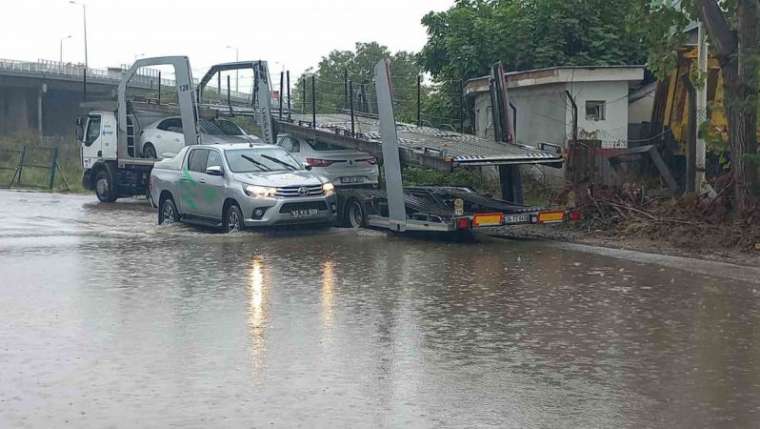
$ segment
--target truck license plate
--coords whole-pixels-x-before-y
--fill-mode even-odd
[[[505,218],[505,224],[516,224],[529,223],[530,219],[529,214],[515,214],[511,215],[506,215]]]
[[[291,213],[292,217],[298,218],[305,217],[317,216],[318,214],[318,210],[316,209],[300,209],[296,210],[292,210]]]

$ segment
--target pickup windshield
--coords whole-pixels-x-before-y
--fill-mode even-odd
[[[278,148],[249,148],[247,149],[237,149],[225,151],[225,155],[231,171],[235,173],[246,173],[268,171],[280,171],[301,170],[302,166],[286,152]]]

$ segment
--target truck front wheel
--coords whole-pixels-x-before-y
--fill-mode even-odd
[[[112,176],[107,169],[100,169],[96,175],[95,182],[95,189],[98,199],[102,202],[106,202],[108,203],[116,201],[117,197],[114,191],[114,185]]]

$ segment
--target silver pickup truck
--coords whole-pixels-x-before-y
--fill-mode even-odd
[[[190,223],[219,227],[231,232],[240,230],[246,227],[288,224],[330,224],[334,222],[337,210],[334,184],[305,168],[282,149],[276,146],[260,144],[218,144],[214,145],[194,145],[183,148],[175,157],[157,162],[151,172],[150,181],[150,193],[152,201],[158,205],[158,223],[163,224],[181,221]]]

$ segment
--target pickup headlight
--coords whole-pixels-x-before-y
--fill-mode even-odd
[[[329,196],[333,194],[335,190],[335,186],[331,183],[329,182],[322,184],[322,188],[325,194],[325,195]]]
[[[270,198],[276,196],[276,188],[270,187],[266,187],[254,185],[248,185],[244,187],[244,192],[249,196],[259,198]]]

